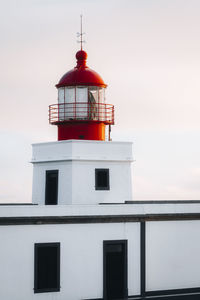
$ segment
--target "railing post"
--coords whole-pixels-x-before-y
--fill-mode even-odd
[[[74,114],[75,117],[75,121],[76,119],[76,102],[77,104],[76,97],[76,86],[75,89],[75,101],[73,107],[75,111],[75,116]]]
[[[100,121],[100,103],[98,101],[98,121]]]

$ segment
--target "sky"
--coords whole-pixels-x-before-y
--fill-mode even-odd
[[[48,105],[57,103],[57,91],[55,87],[62,75],[75,66],[75,54],[79,49],[76,34],[80,29],[80,14],[83,14],[83,30],[86,34],[84,48],[88,54],[88,66],[97,71],[108,85],[106,96],[107,102],[115,105],[115,124],[112,130],[112,140],[132,141],[134,157],[133,168],[133,200],[200,200],[200,16],[200,0],[23,0],[0,0],[0,115],[0,202],[31,202],[32,188],[31,143],[55,141],[57,137],[56,127],[48,124]]]

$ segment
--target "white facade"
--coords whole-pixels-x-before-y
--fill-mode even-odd
[[[140,264],[139,233],[139,224],[134,223],[130,224],[122,224],[98,224],[60,225],[16,226],[0,227],[0,235],[4,245],[0,247],[0,266],[1,264],[0,279],[1,284],[0,293],[0,299],[5,300],[32,300],[36,299],[43,300],[50,300],[54,299],[63,300],[67,299],[74,300],[103,298],[103,240],[120,239],[128,239],[129,267],[128,275],[129,281],[129,292],[136,295],[140,293],[140,284],[139,280]],[[52,242],[60,242],[60,252],[61,256],[60,265],[60,285],[61,287],[59,292],[34,294],[34,243],[49,243]]]
[[[143,258],[141,244],[141,222],[146,224],[145,243],[144,247],[146,264],[146,292],[163,291],[177,289],[193,289],[199,287],[200,269],[200,241],[198,237],[200,230],[200,220],[184,220],[185,215],[200,214],[200,203],[172,203],[144,204],[140,203],[136,204],[102,205],[69,205],[47,206],[43,205],[15,206],[1,206],[0,213],[0,235],[1,239],[0,256],[0,280],[1,284],[0,293],[0,299],[7,300],[35,300],[64,300],[103,299],[103,241],[127,240],[128,246],[127,252],[128,264],[128,296],[138,296],[138,299],[150,299],[145,297],[141,298],[141,265]],[[56,243],[60,243],[60,292],[34,293],[34,243]],[[94,223],[88,220],[93,217],[107,217],[109,221],[98,221]],[[63,217],[75,220],[64,224],[59,221]],[[80,225],[78,217],[89,219]],[[45,220],[55,218],[50,224],[45,224]],[[144,221],[149,218],[160,218],[156,221]],[[171,220],[165,221],[165,218],[170,216]],[[33,225],[28,221],[33,219]],[[113,218],[119,219],[114,222]],[[184,216],[182,221],[180,215]],[[16,221],[16,225],[11,224]],[[176,220],[178,214],[179,220]],[[19,219],[21,223],[17,223]]]
[[[59,170],[58,193],[58,205],[73,204],[88,204],[111,203],[122,203],[125,201],[132,200],[132,184],[131,175],[132,149],[132,143],[128,142],[83,141],[81,140],[68,140],[48,143],[33,144],[33,155],[32,162],[34,167],[33,172],[33,195],[32,202],[38,204],[45,204],[45,175],[47,170]],[[95,190],[95,168],[104,169],[109,169],[110,190]]]

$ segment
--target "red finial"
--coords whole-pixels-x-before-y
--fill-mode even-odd
[[[76,68],[85,67],[86,67],[86,65],[87,53],[85,51],[81,50],[76,53],[77,64]]]

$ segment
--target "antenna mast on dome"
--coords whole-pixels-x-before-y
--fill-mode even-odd
[[[78,31],[77,35],[78,39],[80,36],[80,42],[79,40],[76,42],[81,43],[81,49],[82,51],[82,46],[83,48],[82,44],[86,42],[83,40],[83,35],[86,34],[82,32],[82,19],[83,15],[80,15],[80,34]]]

